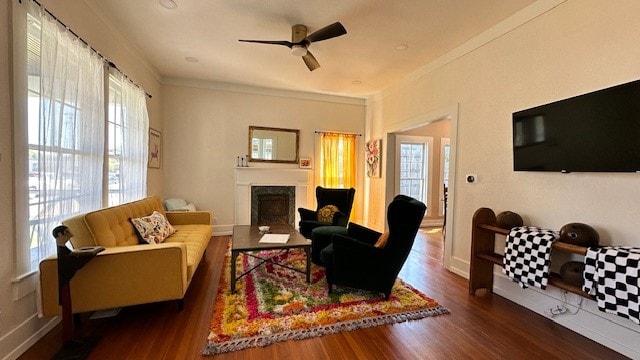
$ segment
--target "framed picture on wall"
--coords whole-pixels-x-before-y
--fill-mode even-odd
[[[148,166],[150,168],[160,168],[161,164],[161,132],[152,128],[149,128],[149,142],[148,147],[149,145]]]
[[[366,147],[365,152],[366,160],[367,176],[377,178],[381,177],[381,139],[374,139],[366,143]]]
[[[299,167],[305,169],[311,169],[312,167],[311,162],[311,158],[305,157],[301,157],[299,163]]]

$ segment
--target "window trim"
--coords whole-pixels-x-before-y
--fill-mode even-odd
[[[28,182],[27,160],[28,152],[28,121],[18,121],[18,119],[28,119],[28,78],[23,75],[27,73],[27,6],[14,5],[12,13],[13,33],[13,59],[12,63],[13,79],[12,89],[13,97],[13,139],[14,169],[13,173],[14,183],[14,197],[15,261],[15,272],[14,283],[20,283],[29,278],[33,273],[31,266],[30,246],[28,241],[29,221],[28,191],[21,191]]]

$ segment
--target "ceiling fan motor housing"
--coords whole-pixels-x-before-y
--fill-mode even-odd
[[[307,27],[301,24],[297,24],[292,26],[292,42],[294,43],[298,43],[305,39],[307,35]]]

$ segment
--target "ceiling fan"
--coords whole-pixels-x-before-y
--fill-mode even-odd
[[[291,53],[296,56],[301,56],[307,67],[312,71],[320,67],[318,62],[308,49],[311,43],[325,40],[337,37],[346,34],[347,32],[343,25],[339,21],[318,30],[307,36],[307,28],[305,25],[299,24],[292,26],[292,40],[290,41],[247,40],[238,40],[241,42],[246,42],[287,46],[291,49]]]

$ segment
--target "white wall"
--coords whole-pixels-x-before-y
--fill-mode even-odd
[[[32,275],[20,280],[16,278],[14,199],[13,164],[11,84],[13,76],[10,65],[12,53],[10,30],[11,8],[18,6],[26,6],[14,0],[0,0],[0,225],[3,229],[0,233],[0,285],[0,331],[0,358],[16,358],[55,323],[55,318],[37,318],[35,286],[36,276]],[[159,75],[147,64],[146,60],[137,55],[125,38],[112,27],[104,22],[84,1],[75,1],[71,7],[67,1],[55,0],[40,0],[42,4],[108,59],[113,62],[128,76],[154,97],[148,101],[150,122],[152,127],[161,129],[160,108],[161,97]],[[161,170],[149,169],[148,184],[149,193],[160,193],[162,189]]]
[[[365,111],[364,100],[358,99],[254,88],[234,85],[167,79],[163,88],[163,101],[162,105],[164,137],[163,161],[164,173],[163,184],[165,197],[180,197],[194,203],[198,209],[213,211],[214,220],[214,233],[228,233],[234,223],[234,168],[237,163],[237,156],[245,156],[248,151],[248,129],[249,125],[296,129],[300,129],[300,157],[311,157],[314,171],[319,170],[314,148],[315,130],[325,130],[364,133]],[[297,164],[280,164],[248,163],[254,167],[299,168]],[[363,191],[357,191],[355,206],[361,208]],[[364,159],[363,146],[358,149],[358,159]],[[361,180],[364,164],[359,169]],[[316,184],[311,184],[312,193]]]
[[[511,210],[522,214],[526,223],[553,229],[558,229],[569,222],[583,222],[593,226],[600,232],[602,244],[640,245],[637,233],[640,208],[640,178],[638,174],[513,172],[512,164],[511,114],[515,111],[638,79],[640,75],[640,32],[637,24],[640,2],[632,1],[569,0],[467,53],[434,66],[370,100],[368,127],[374,130],[373,137],[382,136],[385,128],[420,117],[426,113],[457,105],[458,112],[455,194],[451,270],[467,275],[470,253],[471,221],[474,211],[480,207],[490,207],[496,211]],[[574,318],[562,317],[553,319],[632,357],[640,357],[640,348],[637,344],[638,327],[621,318],[606,315],[593,309],[593,302],[589,301],[593,316],[585,310]],[[558,303],[550,294],[559,297],[561,293],[551,291],[539,293],[499,283],[496,291],[539,312]],[[464,183],[464,173],[478,173],[479,181],[474,184]],[[584,316],[594,318],[585,323]],[[612,327],[610,320],[620,324]],[[385,199],[377,200],[378,207]]]

